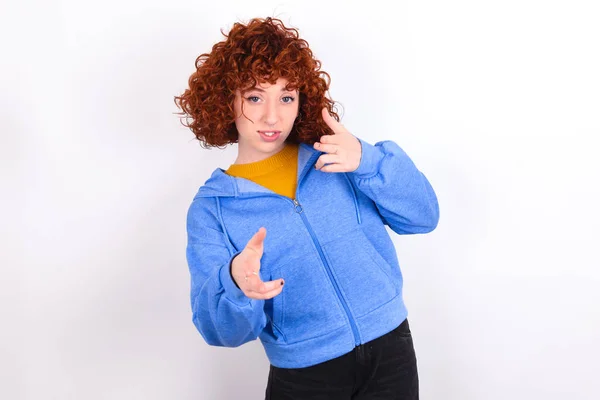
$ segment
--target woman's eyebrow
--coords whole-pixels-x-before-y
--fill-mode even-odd
[[[265,90],[261,88],[257,87],[255,87],[250,89],[247,91],[256,90],[261,92],[265,92]],[[292,92],[296,90],[288,89],[285,88],[285,87],[280,90],[283,92],[288,91]]]

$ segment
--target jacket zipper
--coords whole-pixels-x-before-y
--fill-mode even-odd
[[[333,273],[331,272],[331,268],[327,262],[317,238],[305,215],[303,214],[301,204],[294,198],[294,203],[296,207],[300,206],[300,211],[298,212],[302,218],[312,238],[315,243],[320,256],[323,263],[326,267],[327,272],[336,292],[338,297],[342,304],[346,313],[352,329],[355,341],[355,345],[358,346],[360,345],[360,336],[355,322],[350,313],[349,307],[343,297],[340,290],[337,282],[333,276]]]
[[[300,215],[317,249],[323,264],[327,272],[328,276],[345,311],[353,332],[356,347],[360,345],[360,336],[355,322],[352,316],[348,305],[342,295],[337,282],[334,277],[330,267],[323,253],[319,242],[310,224],[305,216],[301,205],[297,199],[289,199],[289,197],[284,196],[273,193],[266,193],[258,195],[250,196],[245,196],[242,198],[250,198],[266,196],[272,196],[281,198],[292,202],[296,213]]]

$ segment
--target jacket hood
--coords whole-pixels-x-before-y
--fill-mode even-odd
[[[271,193],[271,190],[245,178],[236,177],[229,175],[222,168],[216,168],[209,178],[199,190],[195,197],[241,197],[255,193]],[[300,143],[298,153],[298,165],[297,174],[298,185],[303,175],[305,170],[313,165],[321,152],[315,149],[310,145],[304,143]]]

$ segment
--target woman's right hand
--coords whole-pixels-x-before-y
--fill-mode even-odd
[[[231,265],[231,274],[236,284],[243,292],[248,297],[254,299],[269,299],[274,297],[281,293],[284,283],[283,279],[279,279],[266,282],[261,281],[259,273],[261,264],[260,261],[263,254],[264,244],[264,239],[266,236],[266,228],[261,227],[248,242],[243,251],[234,258]]]

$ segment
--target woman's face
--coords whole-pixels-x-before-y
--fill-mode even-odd
[[[238,133],[238,156],[234,164],[244,164],[263,160],[281,151],[285,146],[285,141],[292,129],[299,110],[299,94],[297,90],[289,91],[284,89],[288,81],[281,77],[275,84],[263,83],[243,93],[237,90],[234,102],[235,122]]]

